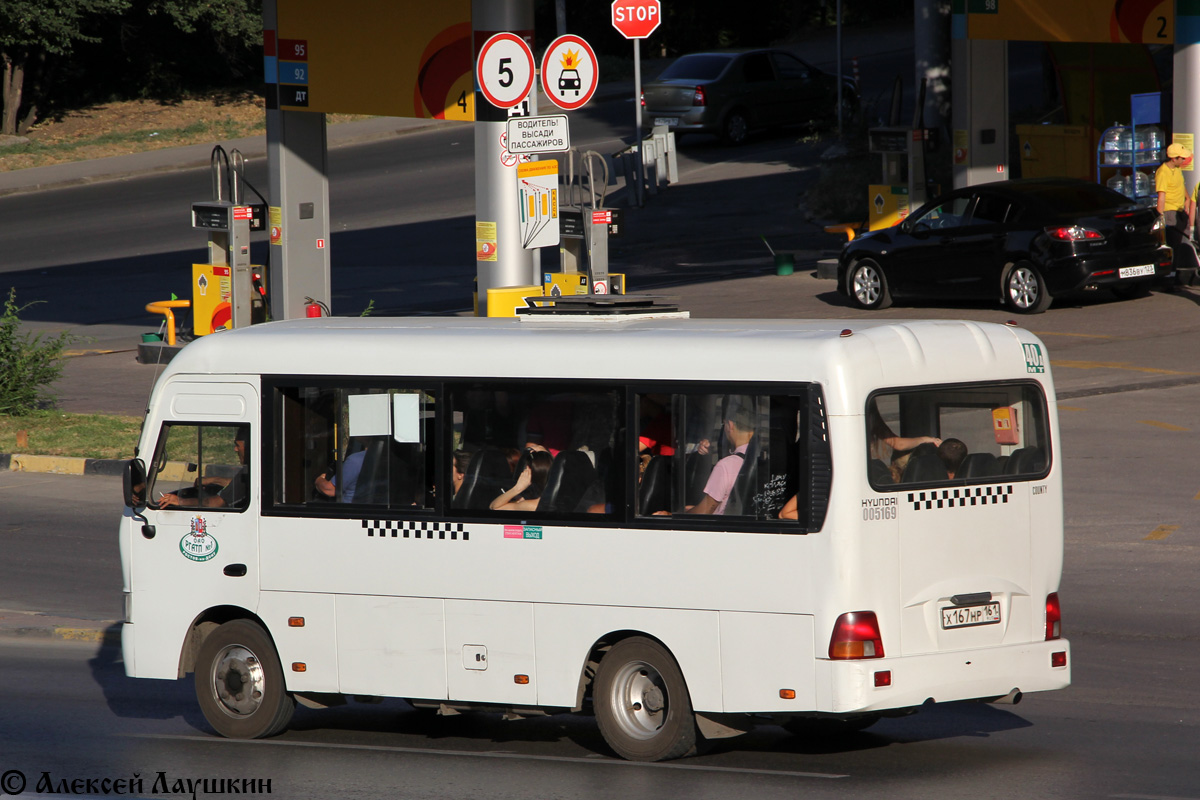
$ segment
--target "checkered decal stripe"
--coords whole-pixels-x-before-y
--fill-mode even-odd
[[[1013,492],[1013,485],[999,486],[973,487],[915,492],[909,492],[907,496],[908,502],[912,504],[914,511],[1007,503],[1009,497]]]
[[[456,540],[469,541],[469,533],[461,523],[440,522],[416,520],[403,521],[387,520],[369,520],[363,519],[362,526],[368,537],[388,538]]]

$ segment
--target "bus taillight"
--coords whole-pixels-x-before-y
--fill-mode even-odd
[[[1048,595],[1046,601],[1045,632],[1045,641],[1061,639],[1061,611],[1058,594],[1056,592]]]
[[[829,658],[838,660],[882,658],[884,654],[881,635],[876,615],[873,611],[843,613],[835,623],[829,647]]]

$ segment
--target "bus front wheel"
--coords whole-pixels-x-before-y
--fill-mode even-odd
[[[248,620],[235,620],[219,626],[205,639],[198,653],[195,674],[195,684],[198,701],[205,718],[219,734],[227,738],[250,739],[269,737],[283,731],[294,713],[295,701],[285,688],[282,669],[272,641],[260,625]]]
[[[594,683],[593,704],[598,726],[605,740],[619,756],[633,761],[657,761],[677,758],[694,753],[697,742],[696,726],[687,689],[681,671],[668,651],[655,641],[642,637],[633,637],[616,643],[601,660]]]

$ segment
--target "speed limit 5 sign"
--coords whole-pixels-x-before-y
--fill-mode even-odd
[[[522,38],[511,32],[500,32],[487,39],[480,50],[476,66],[476,74],[481,91],[490,104],[499,108],[509,108],[518,104],[528,96],[534,84],[535,72],[535,61],[531,49]]]

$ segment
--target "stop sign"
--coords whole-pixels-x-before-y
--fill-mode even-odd
[[[614,0],[611,9],[613,26],[627,39],[642,39],[647,37],[659,26],[661,19],[661,5],[659,0]]]

